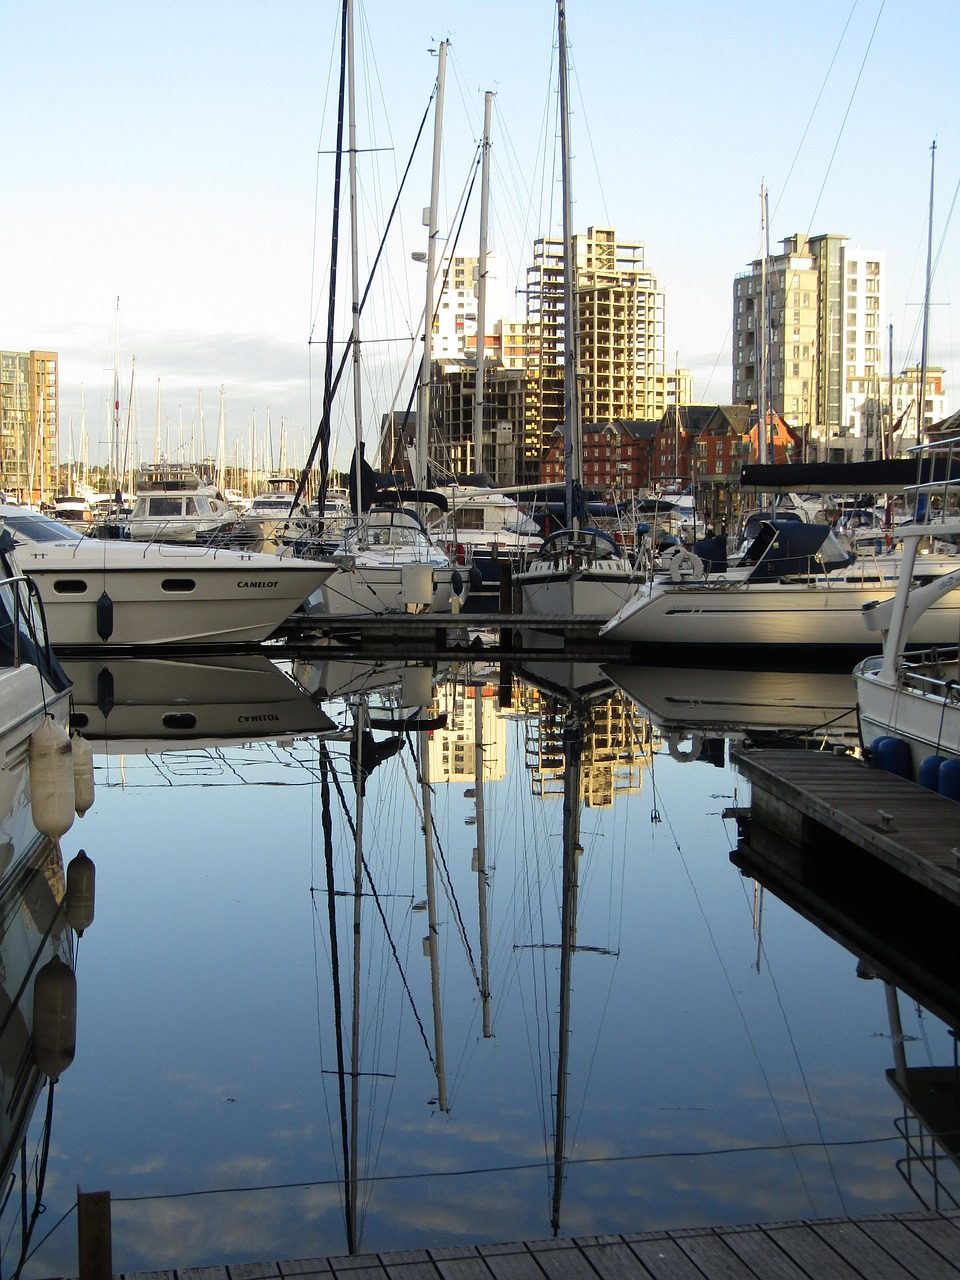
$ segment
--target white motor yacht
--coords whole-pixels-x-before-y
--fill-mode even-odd
[[[297,501],[298,480],[294,477],[274,476],[268,479],[266,488],[254,496],[242,519],[243,532],[256,538],[259,549],[271,550],[309,536],[315,526],[306,502],[302,497]]]
[[[218,536],[226,536],[237,525],[238,513],[213,484],[207,481],[192,467],[161,463],[143,467],[137,477],[133,510],[124,525],[129,537],[137,541],[186,542],[206,542]]]
[[[322,585],[335,568],[329,561],[300,559],[287,555],[257,554],[230,548],[150,543],[87,537],[61,523],[19,507],[0,506],[0,521],[14,539],[20,568],[36,585],[43,602],[52,643],[59,647],[232,644],[265,640]]]

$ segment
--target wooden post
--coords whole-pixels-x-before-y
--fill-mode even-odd
[[[110,1195],[109,1191],[89,1193],[83,1193],[77,1188],[79,1280],[112,1280],[112,1249]]]

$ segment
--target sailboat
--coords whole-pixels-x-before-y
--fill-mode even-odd
[[[564,445],[566,478],[565,501],[565,527],[547,536],[514,579],[521,592],[523,612],[530,615],[593,616],[609,618],[619,609],[637,580],[634,566],[611,535],[586,524],[586,508],[582,486],[582,430],[577,372],[578,362],[577,266],[573,249],[566,24],[564,0],[557,0],[558,25],[563,207],[564,303]]]
[[[355,517],[330,555],[338,568],[306,605],[308,614],[380,614],[390,612],[449,612],[460,608],[470,584],[449,555],[431,540],[419,516],[400,501],[407,495],[397,494],[389,506],[382,500],[388,495],[378,489],[374,472],[364,458],[359,325],[361,305],[358,266],[356,100],[353,9],[352,0],[345,0],[344,53],[347,94],[349,199],[351,259],[354,456],[351,471],[351,507]],[[435,229],[439,167],[439,143],[446,42],[441,42],[439,50],[431,223],[431,230]],[[433,303],[426,308],[425,343],[429,353]],[[428,264],[428,287],[432,295],[433,268]],[[421,502],[423,485],[410,497]]]

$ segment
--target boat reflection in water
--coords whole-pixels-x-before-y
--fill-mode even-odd
[[[853,748],[857,746],[856,693],[850,672],[720,668],[607,664],[603,669],[607,676],[642,708],[665,739],[668,750],[675,759],[698,759],[713,754],[715,745],[720,746],[718,763],[723,763],[723,740],[760,742],[787,738]]]
[[[83,733],[84,737],[102,743],[113,743],[118,751],[150,750],[152,745],[180,741],[199,745],[204,742],[255,741],[289,735],[311,735],[331,732],[335,724],[293,679],[262,653],[174,658],[74,658],[63,663],[73,685],[72,725]]]
[[[369,662],[321,645],[275,675],[332,728],[286,746],[228,738],[220,773],[199,763],[213,727],[211,663],[112,664],[114,706],[100,706],[99,663],[77,672],[78,708],[116,754],[123,722],[155,753],[126,767],[124,786],[100,786],[94,813],[100,864],[111,885],[90,957],[101,1002],[57,1104],[72,1139],[51,1154],[50,1222],[69,1210],[79,1157],[110,1172],[117,1271],[539,1239],[551,1232],[575,1236],[912,1208],[878,1128],[894,1143],[897,1101],[884,1080],[890,1057],[874,1036],[877,985],[857,984],[833,923],[826,933],[768,895],[769,951],[753,945],[745,883],[730,865],[731,830],[721,813],[737,780],[725,758],[676,763],[667,751],[672,731],[797,734],[816,747],[850,705],[821,681],[819,700],[779,673],[638,672],[663,727],[616,685],[624,670],[612,665],[512,656],[509,665],[449,654],[445,668],[396,656]],[[858,949],[867,967],[913,997],[921,985],[872,944]],[[59,1234],[34,1259],[35,1276],[69,1274],[73,1242]],[[839,910],[853,912],[867,879],[831,861],[819,879],[847,885]],[[193,706],[197,739],[171,735],[164,713]],[[228,661],[242,696],[249,667]],[[100,755],[97,782],[118,770]]]
[[[93,919],[93,863],[82,850],[73,858],[65,876],[59,845],[43,836],[25,857],[14,863],[0,881],[0,1153],[0,1176],[5,1195],[0,1211],[3,1261],[11,1272],[23,1265],[42,1209],[52,1132],[55,1086],[74,1058],[77,1035],[74,930],[80,936]],[[47,1100],[35,1138],[30,1125],[44,1089]]]

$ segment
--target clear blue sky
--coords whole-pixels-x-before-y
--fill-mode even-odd
[[[262,438],[269,409],[274,440],[285,418],[292,452],[313,432],[319,413],[323,349],[307,341],[323,335],[338,6],[337,1],[76,3],[8,5],[4,19],[5,71],[0,90],[6,145],[0,216],[4,268],[0,290],[0,348],[60,351],[62,428],[79,434],[81,383],[92,453],[107,436],[118,297],[123,403],[136,356],[135,415],[145,456],[152,456],[158,379],[164,423],[184,421],[185,452],[191,452],[202,392],[208,453],[215,443],[220,386],[224,386],[228,435],[248,438],[253,414]],[[935,244],[940,244],[960,179],[960,11],[955,0],[810,0],[803,6],[746,0],[733,7],[710,0],[567,0],[573,74],[575,224],[614,226],[624,239],[640,240],[667,299],[667,361],[693,368],[697,401],[729,400],[732,277],[759,253],[760,186],[769,187],[772,245],[796,231],[845,233],[853,244],[885,251],[896,366],[918,362],[931,142],[938,141]],[[436,76],[435,42],[449,38],[441,231],[447,230],[480,130],[484,90],[494,90],[492,243],[507,254],[519,287],[531,240],[559,225],[559,196],[543,160],[555,147],[555,6],[551,0],[476,5],[448,0],[356,0],[361,106],[361,158],[365,228],[381,222]],[[425,244],[419,217],[429,195],[429,146],[414,167],[384,308],[364,318],[366,338],[390,338],[417,326],[424,285],[408,255]],[[933,286],[929,361],[947,365],[952,408],[960,407],[960,337],[951,307],[960,285],[960,233],[952,218]],[[373,415],[390,406],[386,374],[368,393]],[[468,219],[462,252],[474,253],[475,237]],[[385,342],[366,348],[378,370]]]

